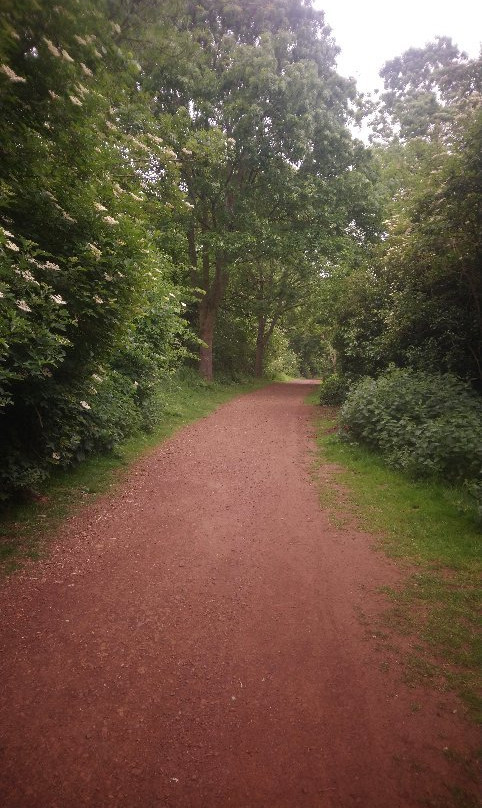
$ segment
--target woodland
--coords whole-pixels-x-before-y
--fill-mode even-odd
[[[382,66],[384,91],[372,98],[358,94],[354,81],[338,75],[336,36],[308,0],[46,0],[2,0],[0,28],[0,503],[36,488],[54,469],[71,467],[90,453],[109,452],[135,431],[150,430],[162,416],[164,384],[176,373],[199,374],[205,383],[260,377],[302,376],[322,379],[321,403],[341,404],[344,429],[382,452],[394,464],[420,474],[463,480],[476,487],[482,461],[482,348],[480,206],[481,158],[481,59],[469,59],[447,36],[406,52]],[[368,146],[353,132],[363,120],[372,132]]]

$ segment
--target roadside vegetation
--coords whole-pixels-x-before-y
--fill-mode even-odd
[[[480,660],[482,651],[479,632],[481,555],[481,536],[480,523],[471,498],[463,485],[431,480],[410,478],[406,472],[388,467],[382,456],[371,448],[346,439],[340,431],[339,408],[322,407],[317,417],[318,465],[323,463],[336,464],[336,472],[326,479],[319,495],[335,523],[348,519],[378,537],[378,546],[408,567],[408,578],[402,587],[385,590],[392,603],[383,616],[380,625],[373,627],[386,643],[396,644],[397,632],[411,639],[412,653],[402,656],[406,681],[416,683],[423,681],[441,689],[452,688],[462,696],[472,714],[480,717]]]
[[[49,519],[37,504],[82,498],[103,485],[104,473],[238,387],[199,387],[193,368],[208,383],[285,375],[322,378],[321,404],[342,405],[342,433],[366,449],[336,444],[338,451],[363,453],[374,448],[396,475],[396,469],[427,479],[426,483],[406,483],[439,493],[414,516],[431,513],[436,536],[450,516],[437,516],[437,496],[445,509],[445,490],[429,480],[447,480],[460,487],[459,503],[476,502],[480,494],[480,396],[482,391],[482,264],[479,207],[481,174],[481,59],[470,59],[446,36],[387,61],[381,71],[385,89],[377,100],[359,96],[354,82],[336,72],[336,35],[310,0],[4,0],[0,19],[0,507],[7,513],[2,550],[9,558],[15,551],[14,533],[27,537],[32,525]],[[372,129],[370,146],[353,136],[353,125],[364,120]],[[471,516],[457,539],[463,553]],[[28,538],[20,538],[21,553],[30,547]]]
[[[33,501],[30,497],[10,504],[0,515],[0,574],[12,572],[23,560],[41,557],[47,550],[52,533],[62,520],[73,513],[77,508],[90,502],[98,495],[118,485],[130,465],[140,456],[157,446],[186,424],[205,416],[235,396],[257,389],[266,382],[261,381],[231,382],[205,382],[193,371],[183,371],[171,377],[164,387],[160,407],[161,416],[153,429],[149,433],[139,432],[108,453],[92,455],[73,468],[66,470],[59,470],[40,486]]]

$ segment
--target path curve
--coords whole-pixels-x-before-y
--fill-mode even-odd
[[[386,604],[376,588],[400,580],[401,570],[373,548],[370,537],[356,530],[332,528],[319,506],[316,486],[310,476],[313,447],[306,384],[275,385],[239,398],[183,430],[135,465],[124,484],[65,523],[47,561],[30,565],[1,590],[2,631],[0,727],[0,804],[5,808],[230,808],[408,808],[421,805],[450,805],[450,788],[474,789],[470,779],[454,761],[469,756],[477,740],[453,696],[410,690],[403,682],[395,650],[387,672],[385,656],[360,615],[375,616]],[[416,700],[424,705],[420,712],[412,710]]]

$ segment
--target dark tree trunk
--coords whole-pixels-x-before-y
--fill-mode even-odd
[[[203,288],[207,291],[199,305],[199,323],[200,337],[204,344],[200,345],[200,362],[199,367],[200,375],[207,381],[213,381],[213,340],[217,314],[219,306],[223,297],[227,282],[227,276],[221,256],[217,255],[214,264],[214,277],[210,280],[210,265],[208,249],[204,249],[203,256]]]
[[[266,349],[269,343],[275,327],[280,319],[282,313],[281,311],[277,311],[268,326],[268,321],[266,315],[258,315],[258,327],[256,345],[255,368],[255,377],[260,379],[263,375],[264,369],[264,362]]]
[[[216,311],[210,305],[210,301],[205,299],[200,303],[199,322],[200,337],[204,344],[200,345],[200,354],[199,371],[201,376],[207,381],[213,381],[213,344],[214,330]]]
[[[266,323],[264,316],[258,319],[258,326],[256,346],[255,367],[255,377],[260,379],[263,375],[264,367],[264,360],[266,345],[265,329]]]

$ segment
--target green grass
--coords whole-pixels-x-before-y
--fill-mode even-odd
[[[320,499],[338,525],[344,512],[361,527],[375,535],[377,544],[393,558],[410,565],[405,585],[400,588],[385,590],[392,604],[386,611],[381,628],[392,633],[410,635],[415,644],[415,652],[405,660],[405,675],[408,683],[430,681],[434,687],[455,689],[465,700],[475,716],[479,705],[476,694],[480,685],[479,669],[481,652],[478,616],[480,608],[480,529],[467,497],[462,490],[434,482],[415,481],[387,467],[380,457],[365,448],[341,441],[336,428],[336,410],[321,407],[317,419],[318,450],[317,467],[324,463],[334,464],[334,469],[325,481]],[[317,403],[316,391],[307,398],[310,403]]]
[[[25,558],[34,559],[44,556],[48,552],[49,540],[58,525],[77,508],[92,501],[95,496],[108,490],[120,482],[124,473],[136,459],[161,443],[175,432],[187,424],[209,414],[219,406],[236,396],[257,389],[267,383],[257,381],[235,384],[204,383],[192,375],[185,378],[175,377],[167,382],[163,395],[163,418],[152,433],[133,436],[114,454],[90,457],[77,467],[67,471],[58,471],[40,490],[41,500],[12,506],[0,516],[0,574],[7,574],[16,569]]]

